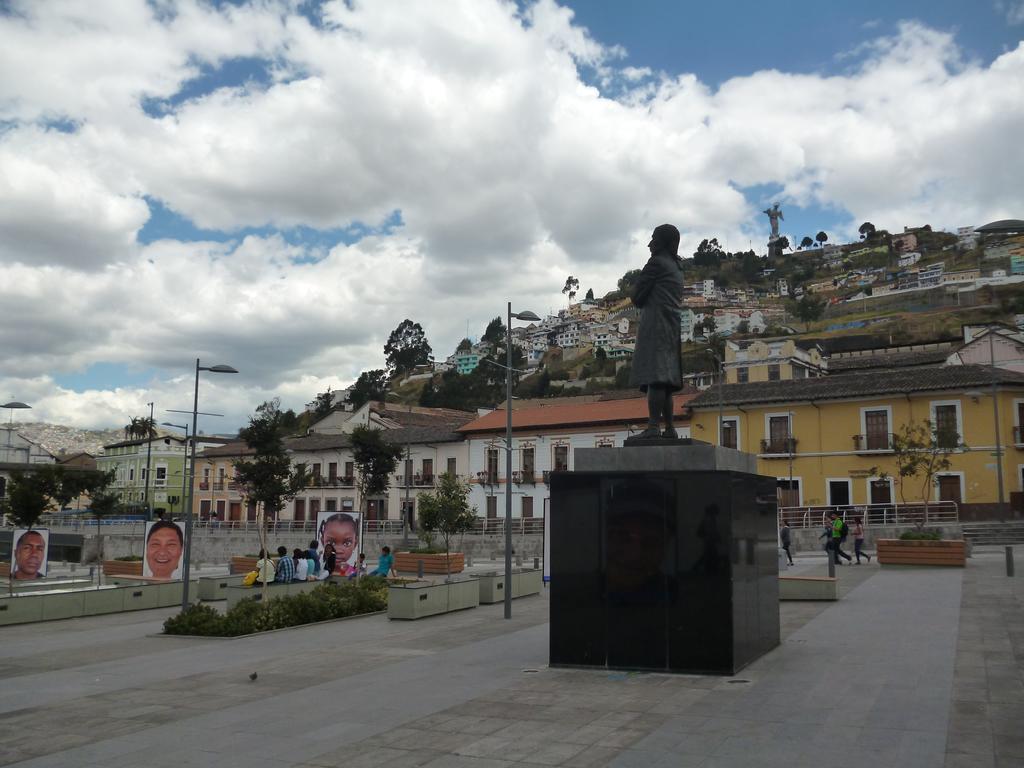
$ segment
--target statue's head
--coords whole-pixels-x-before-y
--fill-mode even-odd
[[[678,256],[678,248],[680,240],[680,234],[677,228],[670,224],[662,224],[654,229],[651,240],[648,246],[652,254],[665,251],[674,256]]]

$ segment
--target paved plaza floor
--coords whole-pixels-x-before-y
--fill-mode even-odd
[[[169,609],[0,628],[0,766],[201,766],[262,768],[266,766],[461,766],[480,768],[520,765],[605,766],[873,766],[1024,766],[1024,578],[1005,578],[1001,553],[977,553],[966,569],[880,568],[875,564],[839,568],[842,599],[835,603],[781,603],[782,645],[732,678],[552,669],[547,667],[547,595],[514,601],[512,621],[503,621],[501,604],[413,622],[394,622],[375,616],[241,638],[200,640],[157,636]],[[799,559],[795,572],[824,572],[824,559]]]

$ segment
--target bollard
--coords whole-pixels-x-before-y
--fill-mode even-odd
[[[533,562],[533,569],[538,571],[539,567],[539,557],[534,557]]]
[[[421,558],[417,562],[417,573],[418,579],[424,579],[424,562]]]
[[[521,567],[522,565],[522,556],[518,553],[515,558],[515,563],[517,567]]]
[[[467,554],[465,559],[467,568],[471,568],[473,565],[473,559],[471,554]]]
[[[1009,546],[1005,546],[1006,574],[1009,577],[1014,577],[1015,573],[1013,553],[1013,547],[1008,545]]]
[[[835,567],[835,562],[833,558],[831,553],[829,553],[828,562],[828,575],[830,578],[834,578],[836,574]]]

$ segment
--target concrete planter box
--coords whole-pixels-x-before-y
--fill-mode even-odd
[[[182,597],[182,582],[134,583],[127,579],[124,584],[74,590],[39,591],[0,597],[0,625],[18,624],[39,621],[53,620],[180,605]]]
[[[778,580],[779,584],[779,600],[811,600],[834,601],[838,599],[838,583],[836,577],[804,576],[780,576]]]
[[[141,560],[137,561],[128,561],[104,560],[102,563],[102,571],[105,576],[142,576],[143,572],[143,564]]]
[[[238,575],[214,576],[203,576],[198,579],[198,587],[197,594],[199,599],[203,601],[208,601],[223,600],[227,599],[227,588],[230,586],[240,586],[245,574],[236,574]]]
[[[44,578],[30,581],[12,581],[15,593],[26,593],[45,590],[68,589],[83,589],[92,586],[93,582],[89,578],[53,579],[49,579]]]
[[[276,597],[295,595],[312,591],[315,587],[324,582],[319,581],[293,582],[286,583],[269,583],[267,587],[267,600]],[[227,610],[229,610],[240,601],[247,599],[252,599],[258,601],[262,601],[263,588],[261,584],[250,586],[228,586],[223,589],[227,603]]]
[[[461,573],[465,568],[464,553],[452,553],[448,554],[449,564],[446,568],[445,554],[422,554],[407,552],[396,552],[394,556],[394,568],[396,572],[413,573],[418,573],[418,564],[422,559],[424,567],[424,573],[441,575]]]
[[[913,565],[966,567],[966,542],[962,540],[917,540],[881,539],[876,541],[876,547],[878,562],[884,565]]]
[[[415,582],[405,585],[388,587],[388,619],[414,620],[438,614],[476,607],[480,601],[480,587],[476,578],[469,578],[456,581],[435,583]]]
[[[541,569],[518,570],[512,573],[511,595],[513,599],[529,595],[539,594],[543,585]],[[504,601],[504,573],[494,573],[474,574],[479,582],[479,603],[484,604],[492,604]]]

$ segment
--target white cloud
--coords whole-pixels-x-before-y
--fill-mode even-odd
[[[1019,215],[1024,203],[1019,137],[1024,131],[1024,46],[987,65],[965,60],[953,36],[910,22],[858,49],[851,70],[834,76],[758,71],[711,88],[692,74],[656,74],[629,66],[620,49],[600,45],[573,21],[572,11],[545,0],[524,10],[500,0],[451,0],[440,13],[433,3],[325,3],[321,27],[293,13],[293,3],[267,0],[219,9],[197,1],[108,3],[21,3],[0,20],[0,223],[0,312],[16,321],[0,326],[7,390],[42,403],[33,414],[90,424],[154,398],[185,402],[195,356],[233,363],[243,375],[208,384],[216,407],[238,416],[272,393],[299,407],[322,387],[348,384],[363,368],[380,366],[386,335],[406,316],[423,323],[440,358],[467,332],[477,335],[507,300],[542,313],[563,304],[559,289],[569,273],[601,294],[626,270],[643,264],[648,229],[667,220],[681,227],[685,251],[709,235],[730,243],[763,242],[764,219],[736,188],[780,184],[784,201],[835,208],[849,229],[865,219],[894,230],[908,224],[954,226]],[[235,232],[248,228],[380,226],[400,210],[402,226],[331,249],[298,247],[275,235],[240,237],[229,243],[135,242],[148,216],[146,194],[203,228]],[[57,390],[54,378],[97,362],[132,364],[161,372],[150,387],[79,393]],[[207,66],[250,55],[267,59],[273,82],[225,87],[176,103],[172,99]],[[153,98],[165,106],[155,118],[142,109]],[[72,131],[46,127],[55,118],[72,122]],[[602,93],[589,82],[613,83]]]

